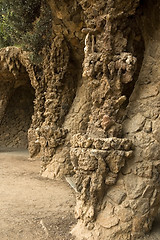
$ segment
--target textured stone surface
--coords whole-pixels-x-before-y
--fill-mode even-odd
[[[90,235],[85,232],[84,227],[81,233],[87,239],[139,239],[146,233],[150,231],[154,219],[158,212],[160,202],[159,199],[160,195],[159,174],[159,134],[157,129],[159,128],[159,72],[159,52],[158,41],[154,40],[159,38],[156,30],[152,29],[152,38],[149,37],[150,33],[147,28],[156,24],[157,30],[159,25],[156,21],[152,14],[159,14],[157,9],[156,0],[153,5],[149,1],[148,5],[142,5],[144,17],[141,20],[144,24],[141,30],[145,41],[145,52],[143,62],[139,76],[127,107],[127,114],[122,124],[124,137],[132,142],[134,146],[134,154],[131,160],[127,161],[123,169],[117,167],[116,169],[111,167],[115,162],[115,155],[116,157],[116,163],[122,162],[123,156],[121,161],[120,161],[115,149],[110,160],[109,155],[107,163],[111,163],[110,167],[111,173],[119,173],[118,180],[112,181],[109,177],[110,188],[105,190],[105,195],[101,204],[101,210],[97,217]],[[83,227],[83,223],[81,221],[74,230],[76,233],[80,231],[79,229]],[[152,6],[153,12],[148,12],[148,6]],[[105,117],[107,125],[110,119]],[[115,68],[115,63],[112,63],[113,69]],[[149,25],[148,20],[149,18],[151,22]],[[90,229],[90,225],[88,223],[88,229]],[[139,14],[139,9],[136,13]],[[86,201],[84,205],[86,206]],[[84,234],[82,233],[84,229]]]
[[[31,117],[33,113],[34,88],[30,85],[36,82],[34,71],[29,59],[28,55],[20,49],[15,47],[8,47],[0,50],[0,133],[0,148],[1,150],[6,148],[10,149],[15,148],[27,148],[28,144],[28,130],[30,126],[31,122]]]
[[[54,178],[68,176],[72,176],[76,191],[76,205],[75,214],[78,222],[73,232],[79,239],[100,240],[122,240],[137,239],[142,237],[151,229],[153,221],[157,214],[160,202],[160,187],[159,182],[160,164],[159,101],[159,63],[160,56],[159,41],[159,4],[157,0],[151,1],[127,0],[95,0],[89,1],[83,0],[61,1],[47,0],[53,14],[51,44],[43,49],[43,60],[39,70],[35,66],[35,75],[31,65],[24,58],[20,57],[21,64],[25,67],[35,92],[34,109],[31,126],[28,132],[29,148],[31,158],[40,158],[42,163],[42,173],[44,177]],[[1,60],[4,65],[8,66],[7,73],[17,74],[12,70],[12,64],[2,57],[7,53],[3,52]],[[10,93],[11,86],[0,103],[2,116],[6,107],[7,97]]]

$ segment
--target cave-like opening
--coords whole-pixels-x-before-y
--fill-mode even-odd
[[[132,95],[134,88],[139,76],[141,69],[144,57],[145,49],[145,43],[141,25],[141,21],[142,15],[143,6],[144,5],[140,4],[136,11],[135,15],[128,17],[127,22],[128,22],[128,26],[126,29],[127,36],[128,40],[126,50],[127,52],[131,52],[136,59],[137,59],[136,64],[136,69],[134,73],[132,81],[128,83],[123,85],[123,88],[122,95],[125,95],[127,99],[124,104],[124,108],[126,108],[129,102],[130,96]]]
[[[20,72],[17,77],[16,75],[16,81],[13,76],[9,78],[9,82],[13,81],[14,83],[15,84],[11,84],[11,89],[6,95],[7,101],[7,103],[5,109],[1,118],[0,127],[0,149],[5,151],[14,150],[27,149],[28,147],[28,130],[31,124],[33,112],[33,102],[35,95],[33,87],[31,85],[29,77],[27,72],[25,68],[21,66],[21,68]],[[1,86],[4,86],[3,82],[2,82]],[[8,97],[7,95],[8,93],[9,95]],[[11,76],[10,73],[9,76]]]

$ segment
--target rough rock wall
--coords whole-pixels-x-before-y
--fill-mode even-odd
[[[30,126],[31,122],[31,117],[33,113],[33,107],[34,91],[31,85],[31,79],[34,83],[35,79],[33,68],[30,63],[29,59],[26,53],[15,47],[8,47],[0,50],[0,149],[27,148],[28,144],[28,130]]]
[[[70,174],[73,168],[70,159],[70,136],[72,132],[76,133],[79,128],[79,124],[83,118],[83,114],[79,114],[78,111],[85,112],[87,109],[81,110],[80,109],[83,104],[77,102],[82,101],[86,102],[86,99],[83,100],[84,94],[81,92],[77,93],[83,83],[81,79],[82,71],[83,51],[84,43],[81,31],[83,23],[82,21],[83,17],[81,14],[80,7],[75,0],[75,5],[72,1],[68,2],[59,2],[49,1],[50,6],[53,14],[53,34],[51,42],[51,45],[44,49],[44,55],[45,57],[42,66],[42,75],[38,84],[35,89],[36,93],[35,108],[35,114],[33,117],[32,125],[29,131],[29,148],[31,155],[31,157],[40,156],[42,163],[43,176],[53,177],[56,176],[61,176],[65,174]],[[76,119],[73,118],[77,115]],[[84,128],[82,125],[81,129]]]
[[[136,13],[137,17],[136,20],[139,21],[145,44],[145,51],[144,58],[140,73],[133,92],[129,100],[126,119],[122,122],[123,132],[123,137],[131,141],[133,145],[131,148],[134,154],[132,158],[124,163],[125,159],[123,154],[119,159],[119,154],[112,146],[112,140],[119,150],[121,145],[114,138],[110,138],[111,143],[110,144],[113,154],[109,153],[109,147],[106,155],[100,158],[106,161],[110,170],[107,174],[105,163],[100,167],[101,171],[96,175],[94,170],[94,179],[88,174],[81,183],[80,187],[84,186],[80,196],[78,197],[77,208],[78,218],[82,219],[74,230],[75,233],[80,235],[81,240],[83,235],[87,239],[138,239],[146,233],[150,231],[154,219],[158,212],[160,201],[159,168],[159,133],[158,129],[159,117],[159,39],[159,3],[156,1],[153,2],[149,1],[147,3],[141,2],[140,6]],[[79,158],[79,168],[84,169],[84,159],[88,160],[86,165],[89,167],[88,162],[91,158],[81,155]],[[95,215],[96,205],[95,199],[100,205],[99,212],[96,216],[96,221],[91,222]],[[105,142],[109,142],[109,138],[106,138],[104,142],[99,140],[99,149],[104,149]],[[100,190],[104,195],[102,203],[97,199]],[[112,166],[117,162],[121,163],[120,167],[117,172]],[[105,180],[100,182],[100,176],[102,176],[102,169],[104,169]],[[85,231],[84,224],[93,231]],[[116,183],[116,177],[112,173],[119,173],[118,179]],[[102,190],[102,184],[106,183],[106,188]],[[125,152],[129,157],[131,152]],[[83,165],[81,165],[81,158],[83,161]],[[97,152],[94,148],[93,152]],[[115,181],[113,181],[113,177],[115,177]],[[92,139],[93,143],[93,147],[95,144]],[[91,155],[95,157],[94,153]],[[124,148],[126,150],[130,149]]]
[[[130,82],[135,71],[136,59],[131,52],[135,50],[133,45],[140,44],[135,42],[132,35],[128,45],[127,39],[131,34],[136,35],[137,28],[136,24],[132,24],[135,28],[135,33],[125,22],[128,16],[133,14],[137,5],[136,1],[134,9],[131,3],[127,5],[123,15],[120,9],[114,8],[114,3],[103,2],[87,3],[84,1],[63,1],[59,3],[53,1],[49,1],[53,16],[53,35],[51,46],[44,50],[45,59],[43,63],[41,79],[35,88],[36,94],[35,109],[35,113],[29,134],[30,150],[31,156],[36,156],[38,153],[43,159],[43,167],[44,175],[52,177],[64,175],[64,171],[70,173],[73,167],[70,161],[70,138],[75,134],[86,134],[94,137],[121,136],[121,116],[118,118],[119,110],[126,98],[122,93],[124,89],[124,85]],[[122,9],[124,8],[125,0],[122,4]],[[121,111],[123,116],[123,107]],[[121,42],[119,45],[119,38]]]
[[[76,206],[75,213],[78,223],[73,232],[77,237],[96,240],[105,239],[137,239],[150,230],[159,207],[160,188],[159,181],[160,164],[159,159],[159,64],[159,15],[159,4],[157,0],[151,1],[127,0],[90,0],[58,1],[48,0],[52,13],[52,33],[50,45],[43,49],[43,62],[38,66],[32,66],[26,53],[17,48],[8,48],[0,50],[0,74],[1,78],[0,89],[0,118],[1,124],[0,129],[2,133],[0,139],[1,145],[14,147],[11,141],[11,135],[18,137],[15,146],[20,146],[21,143],[26,144],[26,132],[30,124],[32,109],[27,107],[30,117],[24,112],[22,119],[17,118],[16,112],[20,113],[19,108],[23,111],[22,106],[29,106],[33,100],[31,84],[35,91],[34,110],[31,127],[28,132],[28,147],[32,158],[40,158],[42,162],[42,175],[49,178],[61,177],[68,175],[72,176],[76,186]],[[4,140],[4,128],[7,124],[10,137],[6,133],[6,140]],[[23,118],[27,119],[28,125],[22,126]],[[10,129],[16,128],[18,132],[11,134]],[[13,104],[18,100],[19,104],[15,109]],[[25,140],[20,142],[21,135],[25,136]],[[12,122],[16,124],[12,127]]]
[[[77,189],[76,217],[79,221],[74,231],[80,238],[95,239],[136,239],[149,231],[157,211],[159,203],[159,163],[158,159],[159,148],[157,128],[158,122],[158,98],[159,94],[158,73],[158,19],[159,13],[154,9],[159,9],[157,1],[122,0],[66,1],[59,2],[51,0],[48,2],[51,8],[53,17],[53,33],[51,45],[44,49],[44,57],[43,66],[35,85],[35,109],[32,123],[29,133],[29,148],[31,157],[40,157],[42,161],[42,172],[43,176],[52,178],[67,175],[73,176]],[[155,70],[154,80],[149,80],[149,75]],[[152,103],[155,107],[150,111],[146,110]],[[153,16],[150,15],[150,9],[153,9]],[[124,121],[127,106],[127,119]],[[156,53],[153,57],[153,45]]]

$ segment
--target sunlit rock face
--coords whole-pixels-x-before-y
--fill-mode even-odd
[[[158,110],[159,106],[158,63],[159,59],[158,42],[158,2],[128,1],[63,1],[59,2],[52,0],[48,1],[52,11],[53,40],[48,52],[44,50],[43,75],[37,88],[38,92],[35,102],[35,112],[29,133],[31,156],[39,156],[42,161],[42,175],[50,178],[61,177],[67,175],[71,175],[75,181],[77,201],[75,213],[78,223],[73,232],[80,238],[95,239],[136,239],[150,230],[159,205],[159,169]]]
[[[48,0],[52,15],[52,30],[51,43],[43,49],[43,60],[39,68],[31,64],[23,56],[19,57],[22,67],[21,75],[25,75],[24,79],[25,84],[19,84],[19,79],[23,79],[17,74],[18,65],[12,69],[12,65],[1,57],[3,72],[4,80],[6,75],[8,80],[6,91],[3,91],[0,111],[3,116],[14,85],[18,85],[17,92],[20,87],[24,87],[29,79],[35,92],[34,109],[31,126],[28,132],[28,146],[31,158],[39,158],[42,163],[42,176],[51,178],[71,176],[75,186],[77,200],[75,214],[78,222],[73,231],[77,239],[104,240],[119,240],[138,239],[150,231],[154,219],[158,211],[160,198],[159,171],[160,171],[159,148],[160,137],[159,130],[159,61],[160,57],[159,44],[159,1],[120,0],[113,1],[109,0],[90,0],[58,1]]]

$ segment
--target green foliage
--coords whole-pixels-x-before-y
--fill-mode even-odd
[[[11,30],[11,26],[9,24],[9,15],[12,13],[8,10],[6,2],[2,1],[0,1],[0,47],[5,47],[3,46],[11,45],[12,41],[10,37],[10,34],[9,34]]]
[[[44,0],[0,0],[0,47],[4,47],[8,45],[17,45],[28,51],[32,52],[32,56],[33,60],[40,57],[43,46],[49,42],[52,27],[51,26],[52,24],[51,11],[49,7]]]

